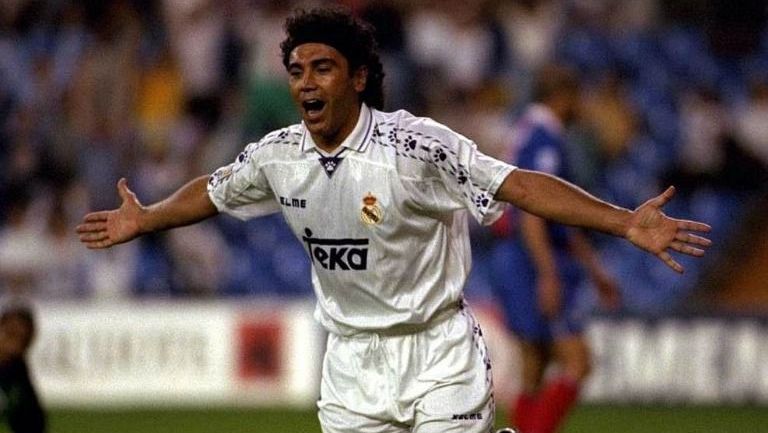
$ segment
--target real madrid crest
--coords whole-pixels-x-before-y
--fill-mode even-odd
[[[369,191],[363,199],[363,207],[361,210],[361,219],[365,224],[372,225],[377,224],[381,221],[383,217],[383,213],[380,207],[377,203],[379,201]]]

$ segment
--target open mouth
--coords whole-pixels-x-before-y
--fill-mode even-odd
[[[314,118],[319,116],[326,104],[324,101],[317,99],[310,99],[302,102],[302,106],[305,112],[309,118]]]

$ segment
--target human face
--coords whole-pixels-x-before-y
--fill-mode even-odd
[[[347,59],[333,47],[319,43],[306,43],[296,47],[290,54],[288,68],[290,92],[306,126],[316,144],[323,150],[330,151],[336,148],[353,130],[358,120],[360,107],[359,93],[365,89],[367,70],[362,67],[351,73]]]

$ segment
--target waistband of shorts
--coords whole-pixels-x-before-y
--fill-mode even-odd
[[[446,306],[439,310],[428,320],[423,323],[412,324],[408,323],[398,324],[388,328],[382,329],[361,330],[348,337],[364,336],[374,334],[385,337],[396,336],[401,336],[415,334],[425,331],[444,322],[466,307],[465,306],[463,299]]]

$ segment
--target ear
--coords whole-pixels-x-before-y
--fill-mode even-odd
[[[364,91],[366,87],[368,74],[368,70],[367,66],[360,66],[354,73],[353,78],[352,76],[353,81],[353,85],[356,92],[360,93]]]

